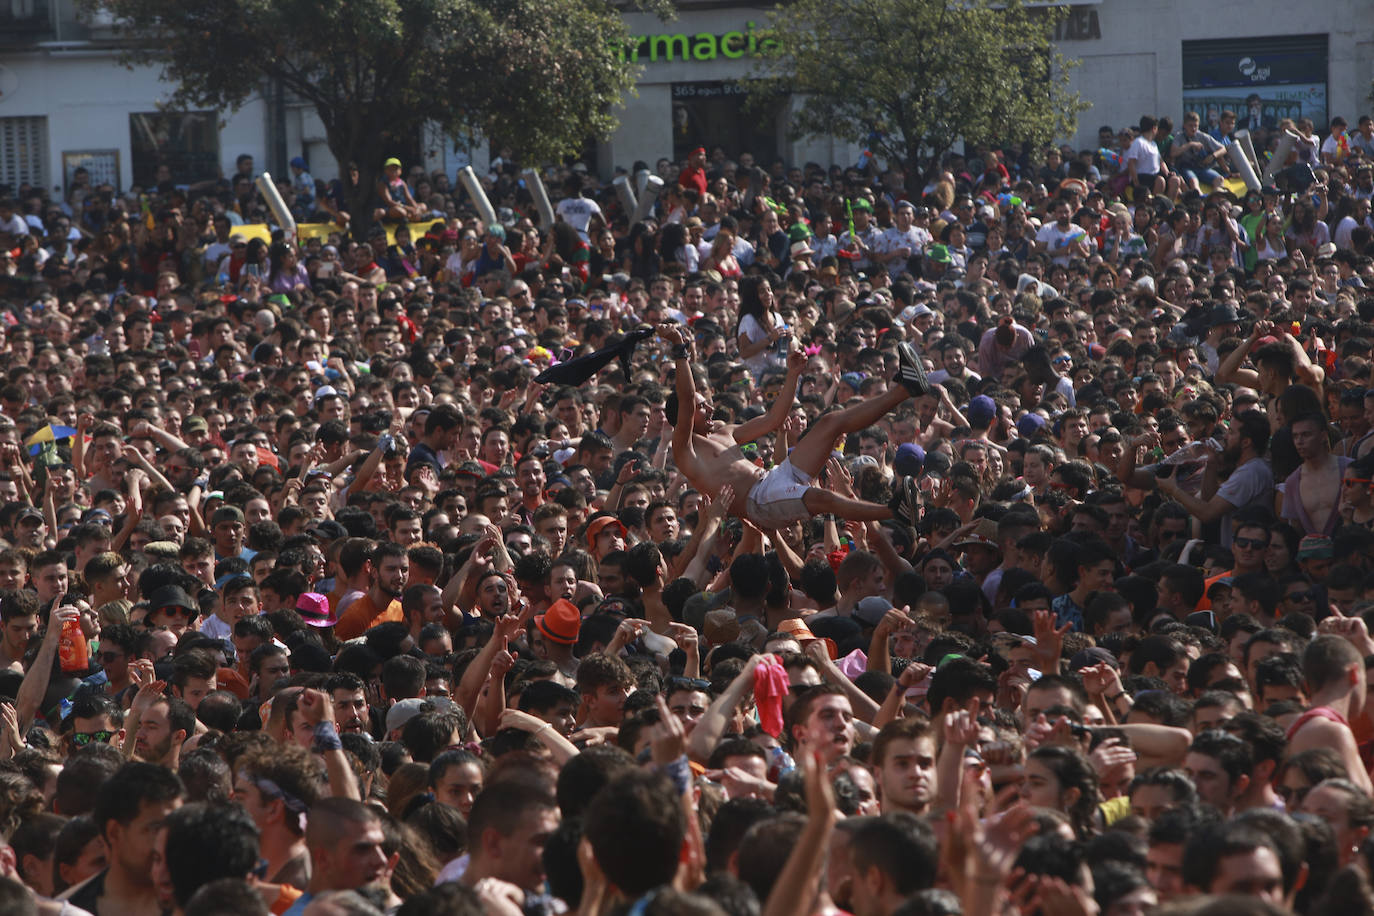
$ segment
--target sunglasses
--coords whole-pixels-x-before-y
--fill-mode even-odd
[[[102,665],[108,665],[113,663],[124,657],[124,653],[111,651],[101,651],[97,656]]]
[[[1267,540],[1237,537],[1232,540],[1234,546],[1250,549],[1264,549],[1268,547],[1270,542]]]
[[[92,741],[104,744],[108,743],[115,733],[107,730],[100,730],[89,733],[84,733],[74,732],[71,736],[71,743],[75,746],[80,747],[91,743]]]
[[[710,681],[700,678],[674,677],[668,679],[665,686],[665,693],[670,693],[682,690],[688,690],[708,692],[710,687]]]
[[[160,613],[176,616],[183,616],[190,618],[198,615],[198,613],[187,608],[172,606],[158,609]]]
[[[1319,596],[1319,590],[1314,588],[1309,590],[1292,592],[1285,595],[1283,599],[1292,602],[1300,602],[1315,601]]]
[[[1359,486],[1371,484],[1371,479],[1365,478],[1346,478],[1343,482],[1344,485],[1349,486]]]

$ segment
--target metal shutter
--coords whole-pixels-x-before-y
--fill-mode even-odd
[[[0,184],[8,185],[15,191],[25,182],[40,188],[46,188],[48,184],[47,174],[48,164],[47,118],[42,116],[0,118]]]

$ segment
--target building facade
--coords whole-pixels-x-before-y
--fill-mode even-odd
[[[325,144],[323,127],[309,107],[266,91],[235,113],[164,111],[169,89],[155,67],[120,67],[109,22],[81,14],[73,0],[0,0],[0,185],[31,184],[63,189],[78,166],[122,189],[156,180],[160,169],[179,184],[232,173],[239,154],[253,155],[256,168],[285,174],[287,159],[302,154],[316,177],[330,179],[339,171]],[[1076,147],[1095,148],[1100,126],[1127,127],[1145,113],[1180,115],[1187,106],[1209,118],[1229,107],[1264,122],[1300,115],[1312,117],[1320,129],[1337,112],[1352,121],[1370,108],[1368,96],[1374,73],[1374,7],[1369,0],[1324,0],[1304,5],[1282,0],[1217,0],[1206,5],[1180,0],[1079,0],[1057,31],[1062,54],[1079,61],[1072,84],[1093,106],[1080,117]],[[704,0],[679,0],[679,18],[667,24],[648,14],[626,14],[642,69],[636,94],[624,100],[620,127],[608,141],[588,145],[589,167],[608,178],[615,168],[682,155],[696,146],[722,146],[731,157],[747,150],[758,160],[852,164],[863,154],[859,147],[831,138],[789,139],[787,125],[790,111],[805,100],[791,97],[750,101],[740,82],[752,74],[768,16],[767,6]],[[437,137],[417,138],[414,154],[451,173],[467,161],[484,168],[488,151],[462,149]]]

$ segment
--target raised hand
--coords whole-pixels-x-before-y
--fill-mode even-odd
[[[1087,666],[1080,670],[1086,692],[1091,698],[1110,696],[1114,696],[1123,689],[1118,672],[1110,664],[1102,663],[1097,665]]]
[[[514,728],[531,733],[537,731],[549,723],[532,714],[515,709],[508,708],[503,710],[499,722],[499,729]]]
[[[1063,637],[1073,628],[1069,622],[1056,629],[1054,612],[1046,610],[1036,610],[1033,615],[1033,631],[1036,642],[1034,655],[1041,671],[1047,674],[1058,674],[1062,656]]]
[[[804,787],[808,818],[826,818],[832,822],[837,818],[833,788],[827,769],[819,753],[803,755],[800,761],[803,769]]]
[[[971,839],[970,845],[973,853],[972,876],[975,880],[1005,881],[1026,839],[1036,831],[1034,816],[1030,806],[1021,801],[998,816],[980,822],[971,803],[973,793],[966,793],[971,802],[962,808],[958,822],[961,828]],[[1013,797],[1003,792],[999,799]]]
[[[945,742],[958,747],[965,747],[976,746],[978,739],[980,728],[977,718],[979,707],[979,701],[975,698],[971,710],[959,710],[946,715],[943,723]]]
[[[335,722],[331,696],[323,691],[307,688],[302,693],[299,699],[299,707],[307,724],[313,727],[323,722]]]
[[[690,655],[698,650],[699,635],[695,628],[687,624],[672,622],[668,624],[670,638],[685,652]]]
[[[732,485],[726,484],[721,489],[716,497],[710,500],[709,512],[710,516],[721,522],[727,516],[735,498],[735,491]]]
[[[1134,764],[1139,756],[1130,747],[1121,746],[1119,738],[1107,738],[1088,755],[1101,783],[1113,783],[1119,780],[1127,766]]]
[[[1340,636],[1351,642],[1362,655],[1374,654],[1374,642],[1371,638],[1364,620],[1359,617],[1343,617],[1333,606],[1333,615],[1323,620],[1319,625],[1319,631]]]
[[[165,695],[166,682],[161,680],[154,680],[139,687],[131,704],[130,712],[141,719],[154,702]]]
[[[881,636],[886,637],[914,625],[914,621],[911,617],[909,605],[900,609],[892,608],[886,612],[875,629]]]
[[[682,757],[686,747],[686,735],[681,720],[670,712],[662,695],[655,698],[660,720],[650,728],[650,744],[652,759],[659,766],[664,766]]]
[[[913,662],[906,667],[898,677],[897,684],[905,690],[915,687],[928,678],[935,671],[934,667],[917,662]]]

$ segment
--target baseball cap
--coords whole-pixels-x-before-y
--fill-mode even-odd
[[[1035,412],[1028,412],[1017,421],[1017,429],[1021,436],[1025,438],[1031,438],[1044,428],[1046,421],[1045,417]]]
[[[193,415],[186,418],[181,425],[184,432],[203,432],[208,431],[208,423],[206,419],[202,417]]]
[[[399,158],[391,157],[384,161],[384,168],[391,166],[401,167],[402,164]]]
[[[211,517],[211,527],[226,522],[236,522],[243,523],[245,520],[244,514],[238,507],[230,505],[225,505],[216,510]]]
[[[859,601],[854,609],[853,616],[866,625],[875,626],[882,620],[884,615],[894,607],[892,602],[881,596],[870,596]]]
[[[403,728],[408,721],[423,712],[430,701],[420,698],[408,698],[396,702],[388,711],[386,715],[385,726],[388,733]]]
[[[894,461],[894,471],[901,476],[916,476],[920,474],[926,461],[926,453],[920,445],[913,443],[904,443],[898,447]]]
[[[985,423],[996,417],[997,407],[993,399],[985,395],[979,395],[970,400],[967,417],[971,423]]]

